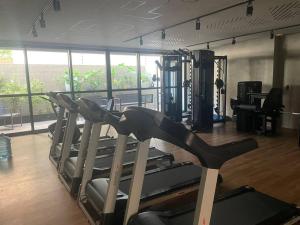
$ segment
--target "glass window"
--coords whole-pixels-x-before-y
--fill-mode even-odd
[[[160,63],[160,56],[158,55],[141,55],[140,59],[141,61],[141,86],[142,88],[159,87],[160,85],[160,78],[159,80],[160,75],[160,71],[157,66],[156,61]]]
[[[50,102],[45,99],[46,96],[40,95],[33,95],[32,98],[33,116],[34,122],[34,126],[35,130],[46,129],[47,129],[50,124],[56,122],[57,118],[55,113]]]
[[[133,90],[129,91],[113,91],[113,93],[112,93],[115,100],[115,109],[121,111],[123,111],[126,106],[138,106],[138,91],[136,90]]]
[[[5,134],[29,131],[31,130],[30,116],[28,104],[28,97],[26,96],[19,97],[15,96],[10,96],[12,97],[0,97],[0,133],[5,133]]]
[[[105,53],[90,53],[72,52],[73,77],[74,87],[74,91],[84,91],[103,90],[107,90],[106,67]]]
[[[111,71],[112,85],[112,89],[120,89],[137,88],[137,58],[136,54],[111,54]]]
[[[31,93],[43,93],[51,91],[70,91],[69,67],[68,64],[68,56],[67,52],[51,51],[35,51],[31,50],[27,52],[28,56],[29,69],[31,88]]]
[[[24,61],[24,53],[22,50],[0,49],[0,95],[22,94],[26,94],[27,92],[26,77]]]
[[[14,133],[26,131],[30,131],[31,127],[28,103],[26,78],[24,54],[23,50],[4,49],[0,49],[0,133]],[[15,96],[15,94],[26,94],[23,96]],[[10,95],[6,97],[1,97],[1,95]]]
[[[146,90],[142,90],[142,107],[150,108],[151,109],[155,110],[159,110],[158,105],[160,104],[159,101],[158,97],[159,95],[159,89],[144,89]]]

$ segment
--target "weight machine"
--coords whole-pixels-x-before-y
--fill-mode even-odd
[[[180,122],[184,119],[187,124],[191,126],[193,130],[208,130],[212,129],[213,123],[222,122],[226,122],[226,93],[227,71],[227,56],[214,56],[214,52],[207,50],[191,51],[179,49],[162,56],[162,64],[156,62],[158,68],[162,71],[161,86],[161,97],[162,111],[168,116],[175,121]]]

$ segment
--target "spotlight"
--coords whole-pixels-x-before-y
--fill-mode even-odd
[[[46,28],[46,21],[45,21],[43,12],[42,11],[39,22],[40,23],[40,27],[42,28]]]
[[[53,7],[54,11],[60,11],[61,9],[61,7],[60,0],[53,0]]]
[[[209,51],[210,48],[209,41],[207,44],[207,48]]]
[[[166,38],[165,30],[162,30],[161,37],[163,40]]]
[[[140,40],[140,44],[142,47],[143,43],[143,39],[141,35]]]
[[[196,21],[196,30],[200,30],[201,26],[201,25],[199,17]]]
[[[274,39],[274,32],[275,31],[271,30],[270,35],[270,39]]]
[[[234,36],[232,40],[232,45],[235,45],[236,44],[236,40]]]
[[[246,14],[248,16],[252,16],[253,14],[253,2],[252,4],[253,0],[248,0]]]
[[[32,29],[32,33],[33,37],[36,37],[34,38],[38,37],[38,35],[35,25],[33,25]]]

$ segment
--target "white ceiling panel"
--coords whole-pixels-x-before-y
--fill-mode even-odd
[[[241,6],[201,19],[201,31],[196,31],[194,21],[166,30],[166,40],[161,40],[161,31],[143,37],[143,46],[140,46],[138,39],[127,42],[125,40],[187,20],[241,2],[236,0],[115,0],[61,0],[61,11],[56,12],[51,9],[46,11],[45,16],[47,26],[44,30],[37,25],[38,38],[33,37],[31,33],[33,21],[40,14],[41,10],[49,1],[33,0],[0,0],[0,41],[17,41],[42,43],[67,44],[98,46],[107,46],[133,48],[168,49],[181,48],[198,43],[211,41],[258,31],[293,25],[300,23],[300,0],[255,0],[254,5],[254,12],[252,17],[246,17],[246,5]],[[243,39],[255,38],[254,35]]]

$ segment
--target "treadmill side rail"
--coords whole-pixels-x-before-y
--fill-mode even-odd
[[[84,164],[86,158],[89,141],[89,138],[91,134],[91,130],[92,124],[90,121],[86,120],[84,126],[81,140],[79,149],[77,162],[74,173],[73,177],[77,178],[82,176]]]
[[[215,191],[218,178],[219,170],[215,169],[211,169],[203,167],[202,172],[199,190],[198,193],[197,201],[194,218],[193,225],[209,225],[210,223],[211,216],[214,202]]]
[[[69,156],[73,139],[74,133],[75,132],[77,115],[79,115],[75,112],[69,112],[69,116],[67,124],[67,128],[65,133],[64,135],[62,147],[61,158],[59,162],[58,163],[59,167],[59,171],[60,175],[62,172],[63,174],[64,164],[66,160]]]
[[[142,190],[145,172],[149,150],[150,143],[151,139],[148,139],[143,142],[139,142],[137,150],[137,153],[134,166],[131,183],[130,186],[128,199],[123,223],[125,225],[127,224],[131,216],[135,215],[139,211],[139,207]]]
[[[57,117],[57,121],[55,127],[54,134],[50,150],[49,158],[54,157],[55,157],[56,147],[58,145],[60,136],[62,131],[63,118],[64,118],[65,109],[61,107],[59,107],[59,111]],[[57,163],[56,167],[58,165]]]
[[[104,215],[108,214],[112,214],[114,212],[117,196],[117,192],[118,194],[120,180],[122,173],[124,155],[125,151],[126,153],[128,136],[119,134],[117,141],[116,149],[115,152],[114,156],[110,173],[110,177],[105,201],[104,205],[103,212]],[[106,224],[106,222],[107,221],[103,221],[103,224]],[[107,222],[110,223],[110,220]]]
[[[98,139],[99,137],[102,125],[102,122],[101,122],[94,124],[92,127],[91,135],[88,147],[88,151],[86,159],[85,167],[82,179],[82,183],[81,186],[79,199],[83,196],[85,195],[85,191],[86,185],[88,182],[92,177],[93,169],[96,156],[97,152]]]

